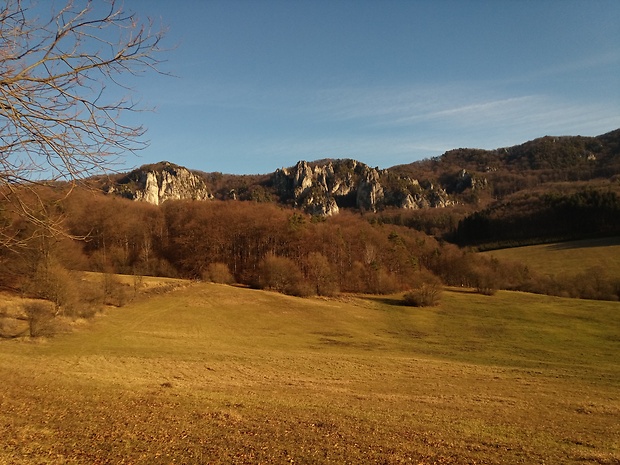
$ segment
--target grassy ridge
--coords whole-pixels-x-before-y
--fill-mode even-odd
[[[483,253],[502,259],[521,262],[542,273],[553,275],[557,275],[565,273],[574,274],[586,271],[591,268],[599,266],[606,270],[610,276],[620,277],[620,237],[593,239],[551,244],[544,244],[495,250]]]
[[[81,331],[38,343],[7,341],[0,344],[0,374],[4,387],[0,394],[0,430],[5,445],[0,451],[0,463],[428,463],[616,463],[620,458],[620,359],[620,307],[618,303],[583,301],[502,292],[490,298],[459,291],[446,292],[440,307],[422,310],[400,306],[388,298],[299,299],[266,292],[205,284],[197,284],[112,311]]]

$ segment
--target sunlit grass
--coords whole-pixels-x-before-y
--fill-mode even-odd
[[[39,342],[7,341],[0,343],[0,430],[6,446],[0,450],[0,463],[286,463],[614,463],[620,459],[620,331],[620,303],[574,300],[505,292],[488,297],[457,290],[444,292],[441,306],[423,309],[399,306],[399,297],[345,297],[331,300],[294,298],[273,293],[209,284],[196,284],[110,311],[80,331]]]
[[[606,271],[608,275],[620,277],[620,237],[596,239],[550,244],[544,244],[532,246],[511,248],[496,250],[483,253],[502,259],[520,262],[529,266],[534,270],[542,273],[554,275],[565,274],[574,275],[595,267],[600,267]]]

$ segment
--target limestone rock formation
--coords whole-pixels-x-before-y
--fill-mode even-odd
[[[392,207],[412,209],[444,207],[453,204],[443,189],[436,189],[430,184],[425,190],[417,180],[399,177],[384,170],[373,168],[354,160],[327,160],[310,163],[301,161],[291,168],[281,168],[272,175],[272,184],[281,200],[312,214],[326,216],[338,213],[341,208],[355,208],[367,211],[376,211],[388,207]]]
[[[162,162],[155,165],[146,165],[130,173],[108,188],[108,193],[117,193],[125,197],[158,205],[168,200],[190,199],[197,200],[207,200],[213,197],[209,191],[203,179],[183,167],[167,162]]]
[[[379,173],[374,169],[370,169],[365,172],[363,177],[359,183],[357,191],[357,207],[366,210],[376,211],[381,204],[384,198],[384,191],[379,181]]]
[[[342,209],[353,208],[363,211],[375,212],[387,208],[417,209],[446,207],[454,204],[446,191],[428,182],[421,183],[414,179],[369,166],[351,159],[338,160],[325,160],[313,162],[299,161],[294,167],[279,169],[259,185],[250,186],[253,192],[264,192],[262,196],[248,196],[247,178],[230,176],[228,183],[216,190],[208,175],[195,174],[183,167],[167,162],[161,162],[154,165],[146,165],[125,175],[106,188],[107,192],[123,196],[127,198],[159,205],[168,200],[179,199],[207,200],[215,198],[209,187],[213,188],[220,200],[229,201],[251,200],[260,201],[271,201],[273,195],[281,202],[303,210],[311,215],[328,216],[338,214]]]

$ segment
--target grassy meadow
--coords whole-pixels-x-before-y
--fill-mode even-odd
[[[48,339],[0,341],[0,464],[160,464],[241,463],[514,464],[620,464],[620,303],[565,299],[510,292],[482,296],[458,289],[445,291],[440,307],[426,308],[400,307],[398,297],[344,296],[338,299],[302,299],[266,292],[198,282],[108,311],[71,332]]]
[[[620,277],[620,237],[612,237],[610,238],[592,239],[521,247],[509,248],[490,251],[484,253],[500,259],[520,262],[541,273],[552,275],[569,274],[575,274],[596,267],[601,267],[611,276]]]

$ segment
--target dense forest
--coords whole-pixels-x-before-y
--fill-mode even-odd
[[[77,190],[66,198],[62,189],[47,188],[42,195],[49,200],[48,211],[62,217],[65,234],[55,237],[18,221],[14,224],[16,232],[29,243],[27,249],[5,250],[4,285],[20,286],[19,282],[34,273],[43,261],[54,260],[68,269],[107,271],[117,273],[182,277],[196,279],[224,279],[248,285],[275,289],[296,294],[332,294],[339,291],[386,293],[408,288],[426,270],[445,275],[448,283],[467,284],[465,274],[456,278],[440,270],[446,255],[463,256],[456,246],[441,243],[426,234],[407,227],[381,224],[362,215],[347,212],[332,218],[319,218],[268,203],[208,201],[169,201],[160,207],[84,190]],[[472,264],[479,260],[472,254],[468,259]]]

